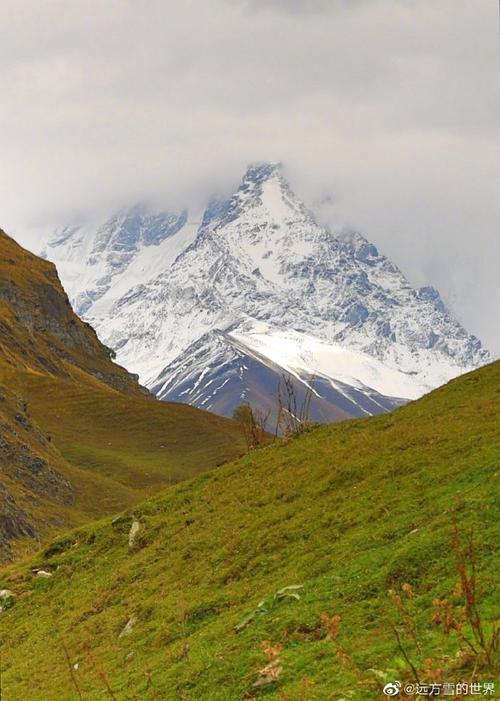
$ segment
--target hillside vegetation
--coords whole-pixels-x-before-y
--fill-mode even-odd
[[[255,698],[297,701],[385,698],[378,689],[383,682],[412,680],[412,665],[421,680],[492,681],[494,660],[491,645],[496,599],[495,545],[498,540],[495,481],[500,457],[499,419],[500,362],[462,377],[389,415],[315,428],[294,439],[276,443],[159,494],[113,520],[109,518],[78,529],[53,542],[33,560],[1,571],[0,584],[14,594],[0,615],[4,701],[27,698],[63,701],[82,699],[226,701]],[[473,598],[488,653],[477,643],[468,616],[454,629],[450,622],[459,618],[474,564],[477,580]],[[476,652],[458,650],[458,637],[473,641]],[[439,607],[448,612],[446,633],[440,632]],[[475,544],[472,550],[466,548],[471,527]],[[462,578],[462,589],[457,588],[457,572]]]
[[[244,447],[240,430],[234,423],[184,405],[156,402],[137,382],[137,378],[112,361],[112,352],[100,343],[93,329],[75,315],[61,286],[54,265],[22,249],[0,229],[0,508],[0,557],[7,558],[21,554],[34,541],[47,539],[54,531],[123,509],[161,488],[242,454]]]

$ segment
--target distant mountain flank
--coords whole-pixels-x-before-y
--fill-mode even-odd
[[[54,265],[26,251],[0,230],[0,559],[9,558],[61,529],[130,506],[145,495],[241,454],[244,444],[238,427],[231,422],[187,406],[156,402],[128,371],[113,362],[114,352],[101,343],[91,326],[77,317],[61,285]]]
[[[310,377],[316,377],[317,418],[359,416],[388,410],[488,361],[489,355],[477,338],[467,332],[446,307],[433,287],[413,288],[400,270],[357,231],[329,231],[292,191],[279,164],[250,165],[237,191],[228,199],[210,201],[202,212],[152,212],[137,206],[113,216],[95,226],[67,226],[50,235],[42,254],[56,263],[75,310],[95,327],[101,340],[116,351],[118,361],[140,376],[142,383],[163,399],[184,401],[228,416],[238,399],[268,405],[274,401],[277,376],[289,372],[304,389]],[[237,359],[250,352],[252,368],[245,369]],[[249,350],[259,334],[259,354]]]
[[[340,366],[347,365],[352,372],[356,354],[295,332],[274,332],[265,325],[256,334],[257,328],[246,325],[244,335],[240,326],[224,332],[218,330],[209,332],[193,343],[159,374],[151,390],[158,398],[188,403],[229,417],[241,403],[248,403],[268,416],[268,428],[274,430],[277,424],[279,407],[278,394],[283,388],[283,377],[291,378],[298,406],[302,406],[309,390],[313,393],[308,419],[325,424],[351,418],[383,413],[407,402],[394,396],[387,396],[359,380],[363,376],[367,383],[375,384],[370,370],[381,371],[381,376],[386,378],[390,372],[380,363],[358,353],[360,365],[365,364],[366,368],[358,367],[358,379],[343,375],[340,369],[321,371],[321,351],[325,350],[328,357]],[[408,389],[408,394],[415,389],[408,382],[406,388],[399,383],[401,373],[393,372],[398,390]],[[311,372],[311,362],[315,364]]]

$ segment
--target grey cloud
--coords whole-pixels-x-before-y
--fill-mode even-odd
[[[308,13],[315,13],[322,12],[326,10],[330,10],[337,6],[345,4],[345,0],[227,0],[236,4],[240,4],[251,10],[256,9],[276,9],[280,11],[295,13],[297,12]]]
[[[334,12],[345,9],[352,9],[362,3],[374,2],[374,0],[225,0],[227,2],[242,6],[249,10],[276,10],[282,12],[288,13],[317,14],[327,12]]]
[[[418,284],[435,284],[451,302],[459,317],[495,351],[500,351],[500,333],[495,322],[498,291],[500,162],[498,158],[500,111],[498,8],[489,0],[315,0],[212,0],[76,1],[3,0],[0,9],[0,143],[2,158],[0,173],[0,224],[35,246],[40,224],[60,223],[76,213],[112,208],[137,199],[152,198],[174,207],[201,200],[216,189],[230,191],[249,160],[280,160],[286,163],[293,184],[311,203],[330,193],[334,204],[320,208],[325,221],[346,220],[362,229]]]

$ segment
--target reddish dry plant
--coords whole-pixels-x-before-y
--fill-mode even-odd
[[[85,644],[85,649],[87,653],[87,656],[91,663],[91,666],[96,675],[101,681],[109,697],[113,701],[118,701],[113,691],[110,683],[106,673],[102,666],[97,662],[89,645]]]
[[[420,683],[421,679],[436,683],[442,682],[444,677],[445,669],[449,664],[449,660],[443,654],[441,660],[423,656],[422,645],[419,638],[414,611],[408,607],[409,601],[404,599],[392,588],[388,594],[400,617],[400,624],[406,636],[412,640],[418,653],[419,662],[413,662],[408,651],[404,645],[399,631],[396,625],[389,621],[389,623],[397,643],[398,648],[406,662],[411,676],[416,683]],[[448,599],[435,599],[433,603],[432,624],[436,626],[440,626],[445,636],[449,635],[451,631],[455,631],[460,641],[465,639],[462,633],[463,626],[466,620],[464,614],[458,619],[454,609]],[[404,583],[401,590],[406,594],[407,599],[413,599],[414,593],[410,584]]]
[[[433,612],[431,621],[433,626],[440,626],[443,633],[447,636],[454,630],[459,638],[461,638],[464,625],[466,621],[466,614],[464,609],[462,609],[457,620],[457,613],[449,600],[437,598],[433,600]]]
[[[456,606],[447,598],[433,600],[431,624],[442,632],[441,651],[435,658],[424,655],[424,645],[419,631],[414,603],[415,593],[411,584],[407,582],[403,583],[400,592],[393,588],[388,590],[388,595],[398,614],[398,619],[395,623],[388,619],[388,623],[395,638],[399,651],[406,663],[407,669],[401,673],[403,680],[411,679],[418,684],[424,679],[432,683],[442,683],[450,672],[464,666],[470,667],[470,682],[476,681],[478,669],[495,672],[494,658],[498,645],[499,628],[494,626],[491,634],[487,634],[480,614],[476,584],[476,557],[472,531],[462,540],[456,523],[454,524],[452,545],[455,555],[455,567],[458,579],[453,598],[463,598],[463,605]],[[333,644],[335,655],[342,665],[350,668],[357,678],[360,687],[373,686],[373,679],[368,677],[366,671],[360,668],[339,641],[341,617],[323,612],[320,617],[328,639]],[[454,658],[443,653],[444,642],[451,634],[456,637],[459,648]],[[410,698],[401,691],[399,696],[402,700]],[[406,639],[410,644],[408,649]]]
[[[399,614],[403,629],[408,637],[413,641],[421,659],[420,670],[411,660],[403,645],[397,627],[391,624],[399,649],[406,661],[416,682],[419,676],[434,682],[442,681],[445,672],[459,661],[468,663],[472,666],[471,681],[476,678],[477,669],[486,664],[490,670],[494,669],[493,658],[498,646],[498,629],[495,625],[490,635],[486,634],[478,603],[478,597],[476,583],[476,555],[472,530],[462,538],[456,522],[453,526],[452,548],[455,554],[455,565],[458,581],[452,596],[463,598],[463,604],[456,606],[447,598],[434,598],[431,623],[441,631],[444,639],[454,634],[458,644],[458,649],[455,660],[442,654],[439,660],[428,657],[423,660],[422,647],[419,638],[414,611],[410,605],[414,595],[411,585],[406,583],[401,586],[406,598],[401,597],[393,588],[388,593],[390,598]]]
[[[485,633],[482,620],[478,605],[478,601],[476,585],[476,556],[474,538],[472,529],[465,538],[463,543],[456,521],[453,527],[453,538],[452,543],[456,561],[456,568],[459,579],[459,587],[464,600],[463,617],[469,624],[476,642],[476,646],[464,637],[464,641],[477,653],[474,648],[478,645],[489,666],[493,666],[493,656],[498,646],[498,628],[495,624],[489,639]]]
[[[393,589],[389,589],[388,594],[398,613],[403,624],[405,632],[413,641],[420,653],[421,647],[418,638],[413,612],[408,609],[406,603],[398,593]],[[420,676],[418,671],[411,659],[404,645],[397,627],[390,619],[388,622],[391,629],[396,640],[399,651],[405,660],[411,673],[413,679],[418,685],[420,682]],[[402,584],[402,589],[409,601],[414,596],[412,587],[409,583]]]
[[[414,593],[411,584],[405,582],[402,586],[402,591],[407,595],[409,599],[413,599],[414,597]]]
[[[66,660],[70,675],[71,681],[77,693],[79,700],[83,701],[83,697],[77,681],[76,676],[74,672],[74,668],[71,662],[69,653],[65,643],[61,642],[62,646]],[[0,685],[0,700],[1,698],[1,683]]]
[[[329,616],[326,612],[322,612],[320,616],[321,621],[324,627],[327,632],[327,639],[332,640],[336,640],[338,636],[341,617],[338,615]]]
[[[340,631],[341,616],[337,614],[331,615],[323,611],[320,615],[320,619],[326,632],[326,640],[331,641],[334,651],[335,656],[341,665],[346,668],[350,668],[356,676],[359,686],[371,688],[375,685],[380,691],[381,685],[368,675],[365,669],[360,667],[338,639]]]
[[[155,692],[152,679],[152,670],[145,670],[146,684],[146,690],[148,694],[148,698],[152,701],[159,701],[159,698]]]
[[[478,598],[476,582],[476,557],[474,539],[472,529],[466,536],[462,538],[456,523],[454,522],[452,544],[455,555],[456,568],[458,580],[453,596],[463,598],[463,606],[455,606],[446,598],[442,599],[436,598],[433,602],[432,624],[440,628],[445,638],[454,633],[457,640],[460,651],[463,657],[470,657],[474,664],[473,677],[477,668],[484,660],[490,668],[494,667],[493,658],[498,646],[498,629],[495,624],[490,635],[486,635],[478,603]],[[467,628],[471,631],[472,635],[466,635]]]
[[[444,669],[443,668],[439,661],[431,657],[429,657],[424,659],[422,669],[423,675],[425,679],[432,683],[439,683],[443,682]]]
[[[419,653],[422,654],[421,644],[420,643],[417,630],[412,602],[414,595],[413,589],[410,583],[404,583],[401,588],[405,595],[405,600],[393,589],[389,589],[388,594],[397,610],[403,622],[405,629],[415,645]]]
[[[258,679],[254,682],[253,686],[258,687],[277,682],[283,670],[279,656],[283,648],[282,644],[271,644],[270,641],[262,641],[262,648],[269,662],[258,672]]]
[[[341,617],[337,614],[330,616],[328,613],[324,612],[320,614],[320,619],[327,634],[326,639],[332,642],[333,644],[335,655],[339,661],[344,666],[349,666],[354,664],[350,656],[338,640]]]

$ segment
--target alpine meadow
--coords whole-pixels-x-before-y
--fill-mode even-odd
[[[82,0],[3,0],[0,4],[0,594],[0,701],[358,701],[497,698],[500,691],[499,505],[500,431],[500,179],[499,6],[492,0],[150,0],[146,2]]]

